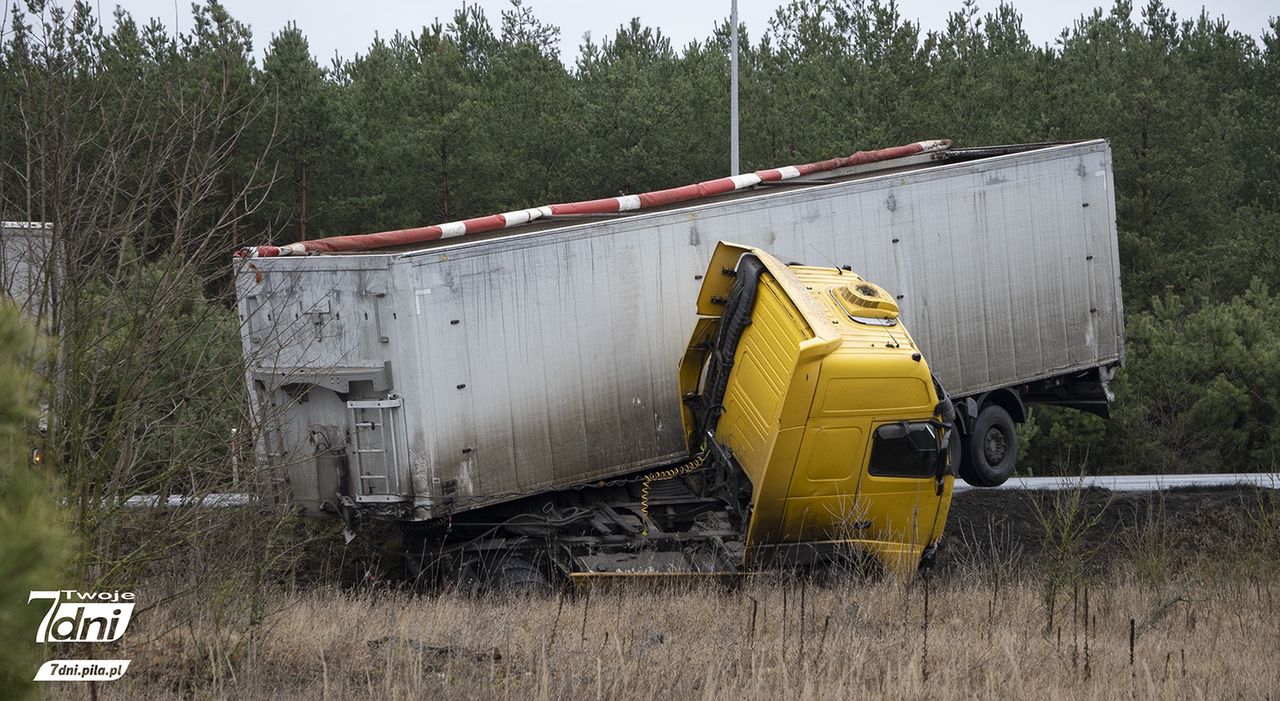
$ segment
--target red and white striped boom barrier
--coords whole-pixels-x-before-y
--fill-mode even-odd
[[[416,244],[506,229],[551,216],[609,214],[646,209],[712,197],[752,187],[761,183],[778,182],[836,169],[946,150],[952,145],[950,140],[930,140],[895,147],[857,152],[849,156],[805,164],[770,169],[657,191],[578,202],[555,204],[429,226],[366,234],[330,237],[277,246],[268,245],[241,248],[235,256],[251,258],[361,251]]]

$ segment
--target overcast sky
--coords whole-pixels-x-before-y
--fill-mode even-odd
[[[390,37],[395,31],[415,31],[439,18],[446,23],[462,0],[222,0],[233,16],[253,28],[255,50],[259,58],[271,35],[290,21],[296,21],[310,41],[311,48],[324,65],[336,52],[345,56],[365,52],[375,33]],[[541,20],[561,28],[561,54],[566,63],[572,63],[585,32],[598,41],[635,16],[645,24],[660,28],[678,49],[691,40],[708,37],[716,23],[729,15],[730,0],[643,0],[627,2],[556,0],[525,0]],[[1224,0],[1210,3],[1194,0],[1164,0],[1180,17],[1196,17],[1205,6],[1212,16],[1224,16],[1234,28],[1258,38],[1265,29],[1269,17],[1280,13],[1280,6],[1272,0]],[[1015,0],[1014,4],[1024,16],[1024,28],[1035,43],[1052,42],[1062,29],[1101,3],[1089,0]],[[108,16],[116,3],[138,18],[156,16],[172,30],[175,20],[181,30],[190,28],[190,0],[93,0]],[[903,17],[920,23],[924,30],[943,28],[947,14],[962,6],[960,0],[899,0]],[[740,20],[745,23],[754,42],[783,0],[739,0]],[[498,26],[500,12],[510,6],[509,0],[477,0],[494,26]],[[996,6],[998,0],[979,0],[979,6],[984,12]],[[1136,0],[1134,4],[1141,9],[1146,0]],[[1140,19],[1140,9],[1134,9],[1134,20]],[[6,8],[14,1],[3,0]]]

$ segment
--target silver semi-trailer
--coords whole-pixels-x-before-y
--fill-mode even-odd
[[[56,301],[58,287],[56,259],[51,255],[53,224],[37,222],[0,221],[0,290],[33,319],[51,319],[51,310]]]
[[[896,295],[906,323],[956,405],[963,441],[959,474],[978,486],[999,484],[1013,471],[1018,447],[1013,424],[1025,419],[1028,402],[1056,403],[1105,414],[1109,379],[1125,357],[1110,148],[1098,140],[1077,143],[945,150],[846,168],[688,203],[610,215],[551,217],[493,234],[368,252],[238,260],[237,289],[249,386],[261,426],[260,457],[279,465],[296,503],[309,510],[363,514],[399,520],[423,520],[632,472],[687,456],[675,377],[696,317],[691,313],[712,251],[721,239],[754,246],[809,265],[847,266]]]

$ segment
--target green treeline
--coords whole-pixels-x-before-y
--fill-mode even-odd
[[[715,177],[727,171],[729,25],[723,21],[705,39],[677,48],[659,30],[632,22],[597,42],[584,42],[573,66],[562,63],[559,32],[518,2],[496,19],[466,5],[448,22],[373,40],[366,52],[319,65],[296,25],[272,34],[259,65],[250,31],[215,3],[196,7],[194,27],[179,36],[120,11],[103,27],[87,3],[65,10],[35,2],[12,12],[0,55],[0,214],[4,219],[57,221],[70,241],[69,279],[95,280],[102,297],[132,289],[131,279],[184,290],[169,327],[194,316],[206,336],[238,345],[235,333],[212,334],[227,323],[192,312],[192,299],[215,308],[227,297],[227,252],[242,245],[417,226],[552,202],[637,192]],[[1029,468],[1105,472],[1275,469],[1280,384],[1280,23],[1254,38],[1206,16],[1180,19],[1155,0],[1138,10],[1124,0],[1081,18],[1048,46],[1032,44],[1011,4],[983,13],[972,0],[960,3],[942,31],[925,33],[881,0],[797,0],[783,6],[766,27],[741,28],[741,151],[744,170],[796,163],[929,138],[948,138],[965,146],[1103,137],[1112,140],[1129,351],[1112,422],[1043,408],[1023,431]],[[146,456],[157,425],[181,425],[194,438],[219,410],[195,399],[153,421],[111,428],[113,445]],[[115,401],[166,376],[163,369],[85,400]],[[155,269],[180,259],[185,283]],[[81,314],[110,305],[95,298],[75,302]],[[134,339],[129,327],[93,337]],[[204,389],[236,374],[209,372]],[[176,339],[184,363],[202,362]],[[140,330],[154,322],[122,311]]]

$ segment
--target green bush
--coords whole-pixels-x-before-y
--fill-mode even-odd
[[[168,260],[142,266],[130,272],[126,284],[91,283],[75,319],[91,332],[78,335],[78,343],[65,350],[68,354],[94,358],[96,362],[75,364],[78,371],[71,379],[74,402],[92,409],[69,434],[82,440],[61,446],[64,451],[81,452],[78,460],[64,459],[65,478],[73,482],[89,472],[103,476],[115,474],[118,446],[128,445],[133,459],[120,486],[128,493],[167,490],[184,493],[229,476],[231,432],[243,418],[245,398],[238,323],[234,311],[205,297],[202,280],[190,269]],[[103,453],[88,472],[83,446]],[[192,480],[188,475],[192,465],[219,476]],[[111,324],[97,325],[100,319],[111,319]]]
[[[1260,471],[1276,469],[1280,442],[1280,298],[1256,279],[1242,295],[1222,300],[1189,300],[1172,292],[1154,300],[1151,310],[1129,315],[1127,326],[1129,363],[1118,376],[1111,421],[1105,422],[1079,412],[1041,407],[1034,411],[1034,428],[1024,463],[1035,470],[1076,473],[1083,464],[1092,473],[1162,473]]]
[[[0,561],[0,651],[0,691],[18,698],[32,691],[32,679],[42,651],[33,639],[46,607],[27,603],[29,591],[63,588],[59,577],[70,537],[57,506],[57,495],[51,479],[32,463],[31,429],[36,425],[34,408],[35,384],[30,364],[35,346],[35,333],[13,304],[0,298],[0,389],[0,455]]]

